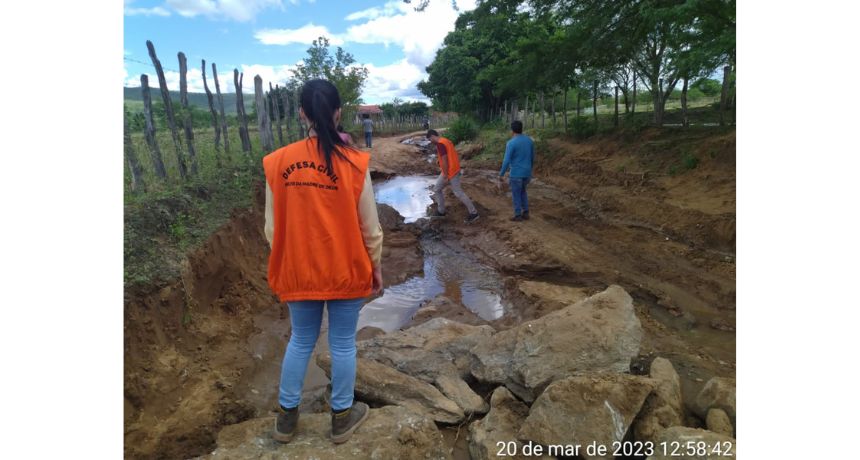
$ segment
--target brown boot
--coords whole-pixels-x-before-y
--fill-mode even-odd
[[[273,436],[275,440],[283,443],[287,443],[291,441],[295,433],[299,415],[298,407],[286,412],[283,408],[279,408],[274,431]]]
[[[369,414],[369,408],[364,402],[355,402],[351,408],[339,414],[332,414],[332,441],[337,444],[343,443],[349,440],[354,432],[367,418]]]

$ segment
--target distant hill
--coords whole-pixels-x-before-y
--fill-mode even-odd
[[[140,87],[124,87],[124,100],[131,103],[126,104],[131,112],[143,112],[142,92]],[[194,93],[188,92],[189,105],[197,106],[207,111],[209,110],[207,97],[205,93]],[[225,114],[236,114],[236,97],[235,93],[222,93],[224,104]],[[244,104],[247,112],[251,112],[254,98],[253,94],[244,94]],[[153,103],[162,101],[159,88],[150,88]],[[180,96],[178,91],[170,91],[171,98],[174,104],[178,105],[180,100]],[[214,102],[217,110],[218,110],[217,94],[213,91]]]

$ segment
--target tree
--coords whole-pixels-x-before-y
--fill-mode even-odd
[[[353,55],[338,47],[334,55],[329,52],[329,40],[324,37],[319,37],[307,51],[308,56],[303,63],[298,65],[297,69],[293,71],[296,79],[302,84],[312,79],[321,78],[332,82],[338,90],[343,106],[354,106],[362,103],[361,90],[368,76],[368,71],[366,67],[356,64]]]

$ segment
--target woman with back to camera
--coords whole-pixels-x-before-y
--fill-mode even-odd
[[[273,438],[281,442],[289,442],[294,436],[299,416],[298,409],[308,363],[319,335],[324,304],[328,311],[328,339],[332,364],[331,374],[332,442],[345,443],[369,414],[367,404],[353,401],[356,369],[355,335],[359,311],[366,297],[382,291],[381,256],[383,235],[379,222],[368,168],[369,155],[346,145],[336,128],[341,115],[341,102],[336,87],[326,80],[310,80],[301,90],[300,115],[309,125],[308,138],[295,142],[265,156],[263,162],[267,184],[265,234],[271,246],[267,281],[281,301],[288,304],[292,329],[282,365],[279,393],[279,410]]]

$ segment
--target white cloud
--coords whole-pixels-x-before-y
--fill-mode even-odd
[[[454,30],[455,21],[460,12],[475,9],[475,0],[458,0],[459,12],[453,9],[449,1],[434,1],[422,12],[415,11],[413,7],[400,1],[391,1],[381,9],[371,9],[351,14],[348,18],[371,18],[367,22],[349,27],[342,37],[345,42],[369,44],[399,45],[403,50],[408,62],[423,69],[432,62],[447,33]]]
[[[362,97],[366,103],[375,104],[391,101],[396,97],[406,100],[418,100],[428,102],[430,101],[417,90],[416,86],[425,76],[423,70],[404,59],[396,63],[384,66],[366,65],[369,72],[368,77],[362,92]]]
[[[268,8],[277,7],[283,10],[283,5],[281,0],[166,0],[166,4],[180,15],[187,17],[193,17],[201,15],[211,18],[236,20],[242,22],[250,21],[261,11]]]
[[[297,29],[265,29],[255,32],[254,36],[260,43],[268,45],[286,45],[294,43],[303,44],[310,44],[315,40],[321,36],[328,38],[331,44],[337,46],[343,45],[344,41],[336,35],[331,33],[325,26],[318,26],[310,23]]]
[[[150,8],[133,8],[126,6],[124,9],[124,15],[129,16],[134,16],[138,15],[147,16],[170,16],[170,12],[164,8],[159,6],[154,7]],[[128,5],[132,2],[126,2],[126,5]]]

